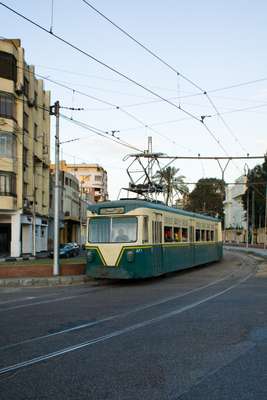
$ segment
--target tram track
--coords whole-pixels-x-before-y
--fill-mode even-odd
[[[83,324],[53,333],[36,337],[1,347],[0,352],[5,352],[15,347],[20,348],[20,353],[25,353],[24,360],[18,360],[0,368],[0,375],[15,371],[28,366],[38,364],[46,360],[61,356],[74,351],[94,345],[145,327],[150,325],[155,324],[195,308],[224,294],[233,289],[250,278],[255,273],[253,265],[250,265],[250,271],[243,274],[244,263],[249,259],[245,257],[240,266],[235,273],[232,272],[205,285],[190,290],[184,293],[174,296],[167,297],[155,302],[145,304],[127,311]],[[90,327],[89,334],[93,334],[94,337],[88,338],[82,341],[64,347],[60,347],[61,342],[55,344],[60,348],[49,349],[49,340],[56,337],[59,339],[64,336],[65,340],[76,340],[77,336],[69,338],[71,333],[80,332],[87,333]],[[31,343],[44,341],[45,351],[39,355],[27,356],[27,351],[22,347]],[[192,298],[184,304],[176,305],[175,301],[187,298],[187,296],[201,294],[204,290],[204,294],[196,299]],[[111,326],[103,327],[106,333],[100,335],[91,329],[109,322]],[[131,317],[135,313],[136,322],[128,321],[127,318]],[[152,315],[147,315],[146,319],[142,318],[142,312],[152,313]],[[121,321],[116,326],[111,325],[116,321]],[[127,323],[120,325],[125,318]],[[211,289],[214,290],[210,293],[205,293]],[[160,309],[167,306],[165,311]],[[167,308],[171,306],[171,311]]]
[[[31,307],[37,306],[39,305],[52,303],[69,300],[74,300],[72,299],[78,298],[82,296],[86,296],[88,293],[97,291],[105,289],[102,285],[101,287],[97,286],[98,287],[94,287],[90,288],[83,292],[79,294],[68,296],[63,296],[51,299],[32,302],[31,303],[21,304],[9,307],[0,308],[0,313],[3,313],[9,311],[21,309]],[[29,298],[22,299],[19,301],[27,301],[38,297],[29,297]],[[6,304],[16,302],[15,300],[10,300],[12,301],[3,302],[2,304]],[[49,294],[42,297],[51,297],[57,294]],[[1,306],[1,302],[0,305]]]

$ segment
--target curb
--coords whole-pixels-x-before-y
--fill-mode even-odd
[[[49,287],[54,286],[71,285],[85,283],[91,280],[85,275],[74,275],[70,276],[63,276],[47,277],[43,277],[35,278],[37,277],[17,278],[8,278],[0,279],[0,288],[13,287],[30,287],[34,286],[38,287],[43,286],[47,286]]]
[[[246,253],[250,255],[252,255],[263,258],[263,259],[267,259],[267,251],[265,250],[258,249],[252,248],[244,248],[236,246],[224,246],[224,250],[233,251],[238,251],[242,253]]]

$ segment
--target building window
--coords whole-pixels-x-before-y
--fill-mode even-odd
[[[28,164],[28,152],[27,148],[23,147],[23,162],[24,166],[27,166]]]
[[[4,172],[0,171],[0,195],[3,196],[15,196],[16,194],[16,178],[15,174],[11,173]]]
[[[46,116],[45,112],[46,114],[46,107],[44,103],[43,104],[43,108],[42,106],[43,112],[43,120],[45,120]]]
[[[37,111],[38,105],[38,95],[36,91],[34,91],[34,106]]]
[[[38,138],[38,127],[36,123],[34,123],[34,140],[38,141],[37,140]]]
[[[29,82],[27,78],[25,76],[24,79],[24,95],[27,97],[29,97]]]
[[[15,99],[13,95],[5,92],[0,92],[0,117],[7,118],[11,118],[15,119]]]
[[[0,51],[0,77],[6,79],[13,80],[15,83],[16,81],[16,58],[11,54]]]
[[[95,175],[95,182],[102,182],[102,176],[100,175]]]
[[[27,132],[29,131],[29,118],[28,114],[24,112],[23,115],[23,130]]]
[[[28,184],[24,182],[23,185],[23,196],[26,197],[27,197],[28,191]]]
[[[11,158],[15,157],[15,143],[16,145],[15,139],[12,133],[1,133],[0,138],[0,157],[4,157]]]

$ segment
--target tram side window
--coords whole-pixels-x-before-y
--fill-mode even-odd
[[[211,237],[211,239],[209,240],[214,241],[214,231],[212,231],[214,230],[210,231]]]
[[[188,228],[182,228],[182,241],[184,242],[188,242]]]
[[[173,236],[172,227],[168,226],[164,226],[164,241],[167,242],[172,242],[173,240]]]
[[[174,241],[177,242],[181,242],[181,229],[177,227],[174,227]]]
[[[210,241],[210,230],[207,230],[206,235],[206,240],[209,241]]]
[[[143,219],[143,243],[147,243],[149,241],[148,238],[148,218],[146,215]]]
[[[201,241],[205,241],[206,239],[205,231],[203,228],[201,231]]]
[[[152,221],[152,237],[153,243],[161,243],[162,241],[162,223],[158,221]]]
[[[196,229],[196,242],[199,242],[200,240],[200,229]]]

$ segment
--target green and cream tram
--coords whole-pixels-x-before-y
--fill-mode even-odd
[[[170,272],[220,260],[222,256],[222,241],[221,224],[218,219],[203,215],[189,212],[179,209],[168,207],[163,204],[141,200],[128,200],[123,200],[100,203],[88,207],[87,241],[86,245],[87,255],[87,264],[86,271],[89,276],[98,278],[131,279],[146,278],[163,274]]]

